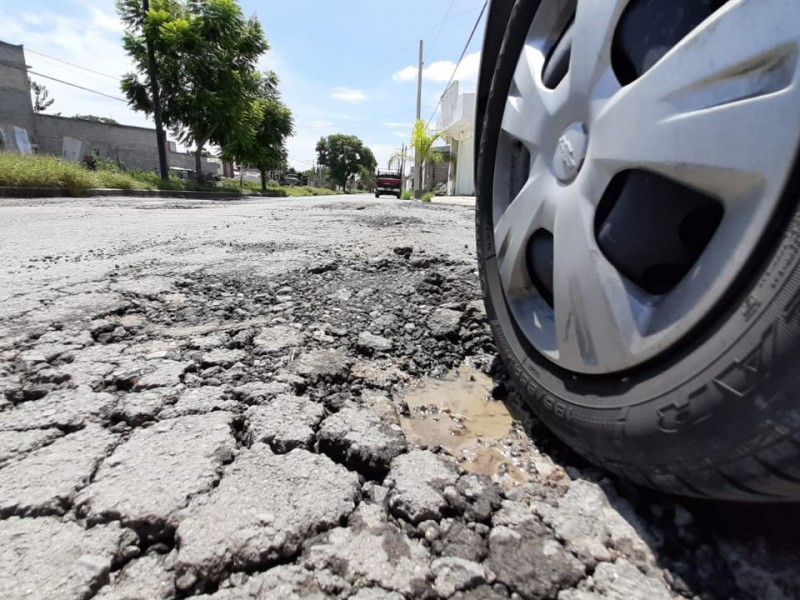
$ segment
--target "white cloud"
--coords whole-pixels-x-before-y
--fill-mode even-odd
[[[362,90],[345,87],[335,87],[331,93],[331,97],[337,100],[348,103],[359,103],[367,100],[367,96]]]
[[[427,66],[423,67],[423,80],[439,83],[447,83],[450,79],[457,64],[448,60],[442,60],[436,61]],[[480,52],[475,52],[466,55],[459,66],[454,78],[454,80],[465,82],[473,82],[477,81],[480,64]],[[392,74],[392,79],[397,82],[403,82],[416,81],[418,71],[417,67],[412,66],[408,66]]]
[[[392,80],[400,82],[404,82],[416,80],[418,71],[417,67],[411,66],[409,65],[403,69],[394,73],[392,76]],[[424,68],[423,70],[423,77],[424,75]]]

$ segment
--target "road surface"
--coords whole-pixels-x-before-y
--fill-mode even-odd
[[[518,598],[572,600],[787,599],[800,597],[797,510],[700,503],[667,497],[611,480],[554,440],[520,404],[497,361],[480,300],[473,239],[474,211],[469,202],[440,205],[351,196],[214,202],[113,198],[0,201],[0,598],[208,598],[497,599]]]

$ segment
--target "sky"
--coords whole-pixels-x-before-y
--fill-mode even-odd
[[[484,5],[482,0],[239,0],[245,15],[259,18],[271,48],[260,61],[259,68],[278,72],[284,102],[294,111],[296,135],[288,141],[290,165],[299,170],[309,169],[316,157],[315,146],[320,137],[336,133],[356,135],[373,150],[381,167],[409,139],[416,112],[416,81],[419,40],[425,41],[422,116],[427,121],[432,115]],[[122,27],[115,12],[114,0],[0,0],[1,41],[24,45],[32,79],[46,86],[55,102],[47,113],[88,114],[112,118],[129,125],[153,126],[146,116],[131,110],[122,99],[118,78],[130,70],[130,63],[121,46]],[[456,75],[461,91],[475,91],[484,24],[482,20]],[[60,83],[45,76],[102,92],[105,96]]]

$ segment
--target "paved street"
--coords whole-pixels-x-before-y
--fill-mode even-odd
[[[448,599],[668,600],[673,599],[791,599],[800,597],[800,508],[711,504],[670,498],[610,479],[562,446],[519,404],[496,357],[480,299],[473,240],[474,210],[469,201],[426,204],[360,196],[211,201],[109,198],[0,201],[0,598],[85,599],[257,598]]]

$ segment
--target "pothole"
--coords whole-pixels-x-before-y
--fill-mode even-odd
[[[401,425],[409,442],[430,447],[440,446],[456,458],[461,466],[468,471],[488,475],[503,485],[514,486],[531,481],[536,472],[525,457],[531,456],[532,446],[521,427],[504,403],[493,399],[491,393],[494,384],[491,378],[471,366],[462,365],[457,371],[452,372],[442,379],[424,379],[419,386],[409,390],[400,398],[409,406],[409,416],[401,416]]]

